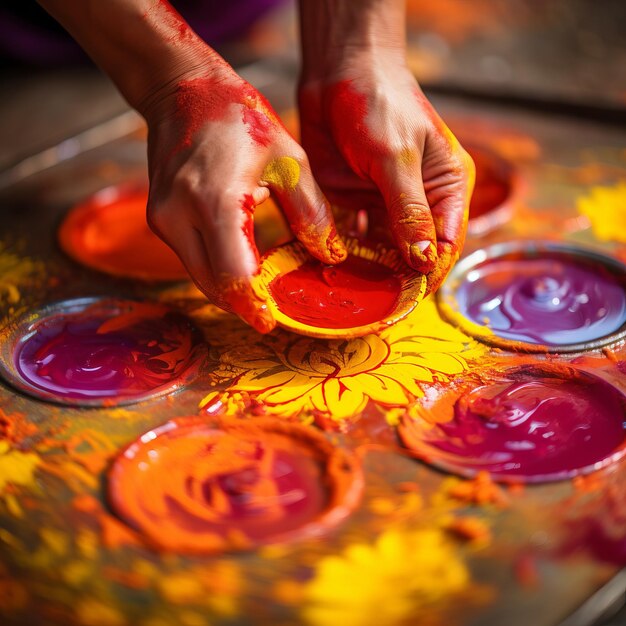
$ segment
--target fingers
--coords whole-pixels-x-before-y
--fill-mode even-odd
[[[448,151],[443,157],[435,152],[431,157],[432,161],[423,163],[424,171],[437,171],[436,163],[445,159],[445,169],[443,174],[426,177],[425,188],[430,204],[437,237],[438,255],[439,259],[435,268],[428,276],[428,293],[435,291],[443,281],[461,253],[466,233],[470,201],[475,179],[475,166],[469,154],[455,141],[452,156]]]
[[[253,236],[253,212],[260,199],[252,194],[244,194],[239,198],[224,196],[218,206],[212,207],[210,213],[201,213],[202,222],[198,224],[218,291],[227,308],[236,314],[261,333],[269,333],[275,326],[275,321],[266,303],[267,293],[258,279],[258,255]]]
[[[266,294],[256,276],[258,269],[256,249],[252,239],[252,211],[257,198],[245,195],[238,202],[239,206],[219,209],[212,212],[200,210],[195,218],[172,210],[171,206],[161,207],[158,212],[150,211],[149,220],[151,228],[177,253],[199,290],[203,292],[211,302],[222,308],[238,315],[246,322],[262,333],[270,332],[275,327],[275,322],[266,304]],[[224,216],[219,222],[215,216]],[[261,196],[267,195],[261,191]]]
[[[226,308],[226,303],[222,300],[218,291],[211,271],[209,258],[205,248],[203,240],[199,232],[189,224],[185,223],[177,229],[168,229],[165,236],[162,231],[151,224],[151,227],[159,237],[169,245],[179,257],[197,288],[213,303],[222,308]]]
[[[266,185],[274,192],[287,218],[293,233],[314,257],[325,263],[336,264],[346,259],[347,253],[345,246],[337,232],[330,206],[314,180],[306,157],[298,159],[288,156],[279,156],[268,163],[261,176],[261,184]]]
[[[438,259],[436,230],[426,192],[423,185],[417,156],[409,165],[392,158],[372,170],[372,177],[383,195],[389,218],[389,223],[394,240],[406,263],[415,270],[427,274],[435,268]]]

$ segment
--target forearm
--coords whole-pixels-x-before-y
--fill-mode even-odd
[[[302,53],[302,80],[307,81],[322,79],[333,73],[340,66],[349,64],[353,58],[361,56],[365,53],[383,54],[388,58],[404,63],[406,43],[405,0],[299,0]]]
[[[39,0],[40,4],[63,25],[91,57],[112,79],[130,104],[145,115],[157,97],[169,90],[174,90],[178,81],[201,75],[227,73],[232,71],[229,65],[194,33],[179,14],[165,0],[43,0]]]

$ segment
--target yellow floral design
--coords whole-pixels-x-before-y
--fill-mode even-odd
[[[578,198],[577,204],[578,212],[589,219],[595,236],[602,241],[618,241],[626,244],[626,180],[613,186],[601,186],[593,187],[588,195]]]
[[[391,529],[382,533],[374,544],[352,544],[340,556],[327,556],[318,563],[314,577],[305,587],[303,617],[312,626],[335,624],[346,626],[368,626],[372,624],[383,624],[390,626],[406,623],[419,623],[418,616],[437,602],[450,601],[450,596],[463,590],[469,583],[470,578],[465,564],[460,560],[443,531],[436,529],[405,531]]]
[[[209,409],[218,401],[230,411],[237,411],[244,407],[249,397],[262,404],[266,412],[276,415],[293,416],[308,412],[317,411],[337,421],[359,414],[369,401],[386,408],[407,406],[416,398],[423,396],[422,383],[444,382],[468,369],[468,361],[485,354],[486,348],[441,320],[431,298],[419,305],[413,314],[382,334],[350,339],[322,340],[296,336],[283,333],[253,342],[226,347],[220,359],[220,366],[213,376],[216,383],[223,379],[229,380],[225,392],[213,392],[203,399],[201,406]]]

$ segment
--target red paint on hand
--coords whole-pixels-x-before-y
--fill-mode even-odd
[[[266,100],[255,88],[242,80],[221,80],[211,77],[182,80],[177,86],[176,103],[179,119],[183,121],[183,137],[177,149],[182,150],[191,146],[195,135],[205,124],[225,119],[232,106],[241,108],[241,119],[253,141],[262,146],[268,146],[272,139],[273,134],[280,124]]]

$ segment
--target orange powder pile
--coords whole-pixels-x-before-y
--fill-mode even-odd
[[[186,270],[174,252],[151,231],[146,221],[147,189],[129,190],[107,189],[76,206],[68,213],[59,230],[59,239],[62,249],[76,261],[86,266],[112,275],[145,280],[179,280],[189,278]]]

